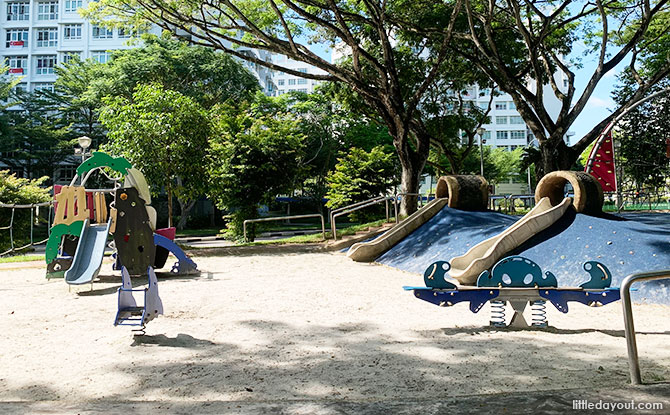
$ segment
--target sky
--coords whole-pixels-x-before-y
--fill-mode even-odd
[[[570,144],[573,144],[587,133],[599,122],[609,115],[616,107],[612,94],[616,86],[617,81],[616,76],[626,65],[630,60],[625,58],[619,65],[603,76],[586,105],[584,109],[573,124],[570,131],[574,133]],[[588,60],[583,60],[583,67],[575,72],[575,101],[579,98],[594,71],[597,66],[597,56],[593,56]],[[576,47],[576,53],[582,53],[585,48]]]

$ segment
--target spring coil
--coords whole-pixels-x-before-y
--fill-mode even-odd
[[[547,327],[548,323],[546,309],[546,301],[542,300],[534,300],[531,305],[532,319],[532,326],[543,327]]]
[[[491,301],[491,310],[490,325],[496,327],[506,327],[505,307],[506,301]]]

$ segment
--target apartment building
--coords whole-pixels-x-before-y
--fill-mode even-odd
[[[292,91],[312,93],[317,86],[322,82],[304,78],[278,71],[273,71],[272,82],[273,80],[275,91],[271,96],[278,96]],[[293,60],[281,54],[274,54],[271,61],[286,68],[295,70],[299,72],[311,74],[327,74],[321,69],[305,63]]]
[[[87,5],[87,0],[10,1],[3,0],[0,10],[0,24],[3,40],[0,46],[0,54],[9,67],[9,75],[24,77],[17,88],[27,91],[52,90],[55,79],[54,67],[59,63],[66,62],[74,56],[84,59],[91,58],[104,63],[110,59],[111,51],[132,47],[126,44],[131,34],[121,29],[112,30],[89,23],[79,15],[78,10]],[[160,32],[155,28],[155,34]]]

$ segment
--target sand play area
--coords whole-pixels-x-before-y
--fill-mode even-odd
[[[450,308],[440,308],[414,298],[402,285],[423,285],[422,276],[379,265],[356,263],[340,253],[247,250],[224,256],[193,257],[203,274],[185,277],[159,276],[159,290],[166,314],[149,323],[145,335],[134,337],[129,327],[113,327],[120,276],[106,262],[92,292],[84,285],[79,293],[69,291],[63,280],[45,280],[42,264],[0,268],[0,412],[11,413],[153,413],[157,412],[214,413],[237,412],[256,404],[265,406],[264,412],[319,413],[361,413],[331,407],[335,402],[360,403],[409,400],[418,402],[417,409],[434,401],[486,394],[567,390],[606,390],[628,387],[628,366],[620,302],[598,309],[572,303],[569,315],[547,306],[550,330],[511,331],[489,328],[489,306],[472,315],[464,302]],[[635,309],[643,381],[664,382],[670,381],[670,306],[639,305]]]

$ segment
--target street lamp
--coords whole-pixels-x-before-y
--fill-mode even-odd
[[[533,195],[531,178],[530,164],[527,169],[528,192],[528,193]],[[526,146],[526,148],[532,147],[532,144],[537,141],[539,145],[539,142],[536,137],[535,137],[531,135],[528,137],[532,136],[533,138],[534,139],[530,140]]]
[[[480,128],[477,128],[476,132],[479,136],[480,159],[480,174],[483,178],[484,174],[484,170],[483,153],[483,143],[485,143],[485,140],[483,140],[483,135],[486,130],[482,127],[478,127]]]
[[[85,161],[87,148],[88,149],[89,148],[92,142],[91,138],[87,136],[82,136],[77,139],[78,143],[81,148],[82,163]]]

